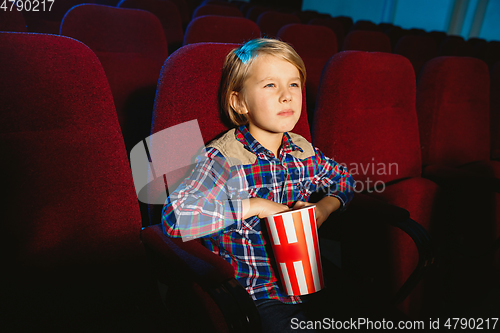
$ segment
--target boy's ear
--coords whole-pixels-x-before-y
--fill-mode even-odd
[[[241,94],[235,91],[232,91],[230,95],[230,100],[229,100],[231,108],[240,114],[247,114],[248,112],[246,105],[243,100]]]

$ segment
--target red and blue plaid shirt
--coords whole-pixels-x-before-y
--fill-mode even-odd
[[[256,216],[243,220],[241,199],[259,197],[291,206],[297,200],[308,202],[311,193],[321,191],[340,200],[343,209],[353,196],[354,183],[352,178],[345,168],[329,158],[303,138],[294,134],[284,133],[279,159],[256,141],[244,125],[228,132],[214,145],[209,144],[204,155],[199,158],[196,166],[190,176],[168,197],[164,207],[162,216],[164,231],[168,236],[190,238],[200,237],[206,247],[232,264],[235,270],[235,277],[243,285],[254,300],[269,298],[276,299],[286,303],[301,303],[300,297],[286,295],[280,290],[273,267],[274,261],[269,248],[266,248],[266,238],[261,231],[260,219]]]

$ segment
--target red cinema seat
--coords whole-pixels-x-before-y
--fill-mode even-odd
[[[2,102],[0,133],[1,170],[6,177],[1,178],[2,189],[8,194],[1,201],[2,220],[0,224],[2,273],[0,279],[0,320],[4,332],[120,332],[131,331],[166,332],[168,316],[161,302],[157,286],[153,279],[140,238],[141,218],[132,176],[109,85],[104,72],[95,54],[83,44],[71,38],[44,34],[0,33],[0,98]]]
[[[276,38],[278,31],[284,26],[288,24],[301,24],[300,20],[297,16],[293,14],[283,13],[272,11],[268,11],[261,14],[258,18],[256,23],[259,27],[263,37]]]
[[[494,66],[490,73],[491,82],[490,83],[490,120],[491,142],[491,158],[494,160],[500,161],[500,60]]]
[[[432,228],[434,200],[438,189],[435,183],[421,177],[421,160],[417,116],[415,108],[415,78],[413,69],[409,61],[402,56],[379,52],[372,53],[356,51],[346,51],[334,55],[326,65],[320,83],[313,125],[313,144],[340,163],[344,163],[355,179],[357,192],[361,192],[393,205],[406,209],[410,213],[410,217],[428,232]],[[355,236],[367,241],[361,243],[360,248],[352,247],[351,252],[374,247],[378,241],[387,242],[388,261],[372,268],[375,279],[381,283],[381,288],[393,292],[402,286],[419,264],[419,254],[410,237],[399,229],[390,228],[374,230],[375,243],[361,231]],[[421,284],[399,306],[401,311],[413,317],[421,316],[424,291]],[[373,229],[367,225],[366,233]],[[389,274],[381,267],[388,267]],[[379,256],[371,257],[375,262]],[[361,256],[367,256],[366,252],[362,252]]]
[[[478,286],[486,285],[488,274],[484,271],[491,268],[495,249],[493,245],[496,239],[497,266],[500,267],[498,239],[500,235],[500,187],[498,182],[500,177],[500,162],[491,160],[490,137],[490,82],[488,68],[485,62],[476,58],[462,57],[437,57],[428,62],[423,68],[419,79],[417,93],[417,104],[424,171],[425,176],[443,185],[447,192],[445,203],[447,207],[447,224],[442,225],[439,236],[450,244],[460,247],[462,252],[471,255],[470,275],[463,277],[479,282]],[[465,299],[465,290],[460,294]]]
[[[208,15],[228,16],[231,17],[243,17],[243,16],[239,9],[233,6],[219,5],[205,4],[207,5],[202,5],[196,8],[193,14],[193,19],[201,16]]]
[[[23,15],[21,11],[14,10],[12,11],[8,11],[0,10],[0,31],[11,32],[27,32],[26,22]]]
[[[342,51],[354,50],[359,51],[378,52],[382,52],[391,53],[392,49],[391,44],[389,37],[385,34],[379,31],[357,30],[353,30],[348,33],[344,40]]]
[[[439,47],[438,54],[440,56],[473,56],[473,49],[471,45],[466,43],[462,36],[447,36],[441,43]]]
[[[345,35],[344,27],[343,26],[340,22],[339,20],[332,18],[315,18],[308,22],[308,24],[313,25],[319,25],[328,27],[335,33],[337,40],[337,50],[341,50],[344,41]]]
[[[409,59],[413,67],[415,72],[415,76],[418,77],[421,69],[424,64],[431,59],[437,56],[437,46],[433,38],[422,36],[412,35],[408,35],[401,38],[396,45],[394,49],[394,53],[402,55]]]
[[[219,16],[213,15],[207,15],[198,17],[192,20],[188,26],[184,38],[184,45],[203,42],[237,43],[242,43],[260,37],[260,30],[256,23],[247,19],[240,17]]]
[[[23,10],[23,14],[26,20],[28,31],[33,32],[42,33],[59,34],[60,25],[63,18],[67,11],[71,9],[74,6],[84,3],[94,3],[96,0],[83,1],[85,0],[64,0],[66,1],[40,2],[39,11],[32,10],[30,11]],[[27,1],[33,6],[35,5],[35,1]]]
[[[182,46],[184,35],[182,18],[179,10],[177,6],[174,2],[166,0],[123,0],[118,3],[117,7],[123,8],[140,9],[151,12],[157,16],[163,27],[168,45],[169,53],[173,53],[177,49]]]
[[[374,23],[370,21],[366,20],[357,20],[352,26],[350,30],[351,31],[357,30],[372,31],[380,31],[379,27]]]
[[[189,4],[188,4],[187,0],[169,0],[172,2],[176,5],[179,11],[181,17],[183,30],[186,28],[191,19],[194,8],[192,9],[191,9]]]
[[[163,28],[158,18],[153,14],[147,11],[88,4],[73,7],[66,15],[61,25],[61,35],[72,37],[86,44],[95,52],[104,69],[112,91],[119,120],[128,151],[138,142],[149,135],[156,86],[162,66],[168,55],[168,48]]]
[[[248,19],[252,20],[253,22],[257,22],[259,16],[263,13],[269,11],[273,11],[274,9],[270,7],[262,6],[254,6],[256,5],[252,6],[247,10],[245,17]]]
[[[307,107],[310,124],[312,124],[312,114],[316,100],[318,87],[323,68],[326,63],[337,51],[337,42],[335,34],[329,28],[322,26],[299,24],[291,24],[283,27],[278,33],[277,37],[293,46],[294,48],[304,61],[307,72],[306,89],[308,106]]]
[[[332,17],[343,24],[344,30],[345,33],[349,32],[352,26],[353,26],[353,22],[352,18],[345,16],[335,16],[337,17]]]

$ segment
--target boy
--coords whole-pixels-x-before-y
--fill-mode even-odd
[[[207,145],[205,156],[200,159],[192,174],[168,198],[163,211],[164,230],[169,236],[200,237],[208,248],[232,264],[235,269],[237,279],[247,290],[256,303],[262,318],[264,331],[290,330],[290,318],[306,318],[300,309],[301,297],[287,295],[280,290],[261,229],[260,219],[283,211],[308,205],[309,196],[314,192],[322,191],[326,194],[316,205],[316,215],[318,228],[331,213],[346,206],[353,194],[353,181],[347,170],[325,156],[301,136],[291,133],[300,116],[302,105],[302,91],[306,77],[305,65],[295,51],[286,43],[271,39],[255,39],[229,53],[224,64],[220,93],[220,105],[224,113],[237,127]]]

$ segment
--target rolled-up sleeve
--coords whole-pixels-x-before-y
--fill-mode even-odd
[[[336,197],[341,202],[341,206],[340,210],[344,210],[349,202],[350,202],[354,194],[354,186],[355,184],[353,178],[345,166],[343,166],[332,159],[325,156],[319,149],[315,148],[316,152],[315,158],[316,170],[313,180],[314,192],[321,192],[329,196]]]

